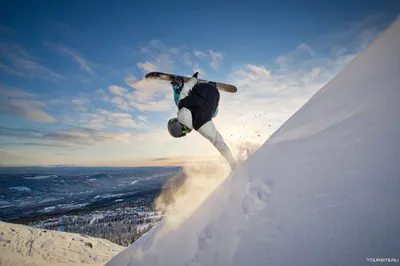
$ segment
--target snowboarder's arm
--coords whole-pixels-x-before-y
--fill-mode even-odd
[[[204,137],[210,141],[217,149],[230,165],[232,170],[236,167],[236,161],[233,156],[229,148],[226,144],[222,137],[211,120],[210,120],[201,127],[199,128],[198,132]]]
[[[197,82],[197,78],[196,77],[192,77],[189,81],[185,83],[183,87],[181,92],[180,93],[178,103],[179,105],[179,101],[180,101],[186,97],[187,97],[191,89],[195,86]]]
[[[184,107],[180,109],[177,114],[177,118],[179,122],[187,127],[191,130],[193,129],[192,118],[192,116],[191,111]]]

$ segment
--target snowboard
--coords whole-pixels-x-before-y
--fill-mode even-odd
[[[156,72],[150,72],[145,75],[146,80],[147,79],[152,79],[170,81],[174,81],[183,80],[185,83],[189,81],[192,77],[182,76],[168,73]],[[215,87],[219,90],[224,91],[231,93],[233,93],[237,92],[237,88],[233,85],[224,83],[211,81],[202,79],[198,79],[199,84],[200,83],[212,83],[217,86]]]

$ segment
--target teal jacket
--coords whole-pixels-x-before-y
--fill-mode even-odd
[[[178,103],[180,94],[180,90],[177,90],[173,89],[174,93],[174,101],[176,105],[177,107],[178,105]],[[218,107],[217,107],[214,113],[213,118],[215,118],[217,116],[218,112]]]

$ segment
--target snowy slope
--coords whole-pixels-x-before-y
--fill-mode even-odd
[[[43,266],[47,265],[51,266],[72,265],[103,265],[125,248],[107,240],[84,236],[77,234],[55,231],[38,229],[22,225],[0,222],[0,265],[6,266],[19,265],[39,265]]]
[[[369,265],[367,258],[400,258],[400,109],[400,18],[360,54],[338,75],[318,92],[293,116],[254,154],[214,191],[199,209],[177,229],[168,231],[166,223],[152,230],[145,236],[111,260],[107,265],[305,265]]]

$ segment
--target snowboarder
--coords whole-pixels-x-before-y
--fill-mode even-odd
[[[220,95],[218,90],[214,84],[210,83],[198,83],[197,80],[198,72],[196,72],[190,80],[184,84],[182,80],[173,81],[171,82],[174,92],[174,100],[179,110],[176,118],[169,119],[168,126],[168,130],[171,135],[176,138],[182,137],[189,133],[194,129],[211,142],[217,149],[230,165],[232,170],[236,167],[236,162],[229,148],[216,128],[212,120],[217,114]]]

